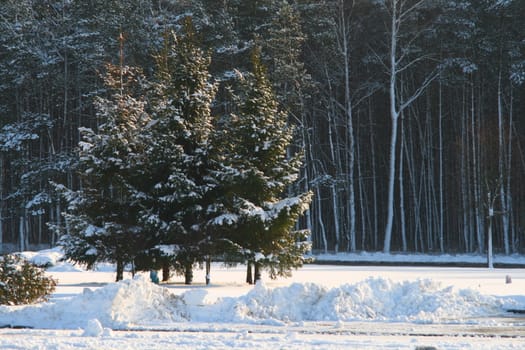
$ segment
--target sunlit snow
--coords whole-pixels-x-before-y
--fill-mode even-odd
[[[82,347],[94,349],[143,348],[182,348],[335,349],[351,348],[368,349],[414,349],[418,346],[433,346],[437,349],[513,349],[525,347],[525,339],[521,333],[525,328],[525,323],[521,318],[508,314],[507,309],[525,309],[525,299],[521,294],[525,288],[525,272],[515,269],[405,267],[343,266],[308,265],[294,273],[294,278],[273,281],[264,276],[264,281],[254,286],[243,284],[245,267],[227,268],[218,263],[212,266],[212,284],[205,286],[203,270],[195,271],[196,284],[186,287],[176,275],[170,283],[158,285],[151,283],[146,272],[133,277],[128,273],[123,281],[114,284],[113,266],[103,264],[94,272],[61,261],[60,249],[38,252],[24,252],[23,256],[39,264],[50,265],[49,273],[59,280],[59,286],[48,303],[25,306],[0,306],[0,327],[27,327],[23,329],[6,328],[0,330],[0,348],[49,348],[72,349]],[[481,329],[487,329],[487,339]]]

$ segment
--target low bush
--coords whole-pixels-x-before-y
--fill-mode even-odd
[[[27,304],[46,301],[51,293],[55,290],[57,281],[45,275],[44,269],[35,265],[16,255],[8,254],[0,258],[0,304],[9,305],[16,305]]]

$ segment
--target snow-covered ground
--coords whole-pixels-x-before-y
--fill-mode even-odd
[[[26,306],[0,306],[0,326],[10,326],[0,329],[0,349],[11,349],[305,349],[525,349],[525,317],[505,311],[509,309],[525,309],[525,270],[511,269],[306,265],[289,279],[269,280],[265,275],[264,282],[253,287],[243,284],[245,270],[243,266],[228,269],[218,264],[212,266],[212,285],[204,285],[204,271],[195,271],[195,285],[185,286],[176,276],[173,283],[158,285],[150,283],[146,273],[133,278],[128,274],[121,283],[113,283],[114,273],[108,265],[95,272],[86,271],[66,263],[57,262],[61,255],[58,250],[34,253],[26,252],[25,256],[37,262],[55,264],[48,272],[60,282],[49,303]]]

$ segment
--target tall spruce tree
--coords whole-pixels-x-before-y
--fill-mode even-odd
[[[260,279],[261,268],[268,268],[271,279],[277,276],[288,276],[292,268],[301,267],[304,261],[304,253],[308,251],[310,245],[305,242],[307,231],[294,229],[297,219],[307,210],[311,197],[311,193],[301,193],[294,196],[287,192],[288,188],[297,178],[300,170],[301,160],[300,155],[288,157],[288,148],[292,142],[293,130],[288,124],[288,116],[280,110],[265,69],[261,63],[259,51],[255,49],[252,58],[253,72],[240,78],[240,92],[233,97],[237,108],[225,122],[221,135],[222,141],[221,163],[223,167],[219,175],[221,197],[216,208],[216,216],[208,225],[213,232],[223,232],[214,237],[228,244],[227,259],[239,259],[247,263],[251,275],[251,264],[255,267],[255,280]],[[252,284],[251,277],[246,280]]]
[[[149,117],[145,110],[143,79],[139,71],[130,67],[107,65],[107,73],[105,83],[109,94],[109,98],[97,98],[96,103],[97,115],[101,123],[97,131],[86,128],[81,129],[82,140],[79,144],[79,159],[77,171],[81,179],[81,186],[79,190],[71,190],[59,185],[68,203],[68,210],[65,215],[67,231],[63,236],[60,243],[63,247],[67,258],[85,264],[90,267],[99,262],[117,263],[117,281],[122,279],[125,264],[134,262],[135,257],[143,251],[144,232],[138,220],[143,195],[138,189],[142,182],[144,165],[143,160],[144,144],[139,132],[149,123]]]
[[[143,223],[159,238],[154,250],[161,261],[174,264],[178,271],[184,273],[186,284],[192,283],[192,271],[194,264],[202,262],[209,253],[211,242],[204,229],[209,201],[209,194],[214,185],[209,174],[211,163],[209,158],[210,134],[213,128],[212,124],[211,105],[215,92],[215,85],[211,82],[208,70],[210,59],[198,46],[191,19],[187,18],[184,23],[184,32],[181,36],[173,33],[166,35],[164,48],[157,56],[157,66],[155,82],[150,97],[153,122],[148,131],[150,140],[146,153],[150,183],[150,188],[145,191],[152,202],[143,214]]]

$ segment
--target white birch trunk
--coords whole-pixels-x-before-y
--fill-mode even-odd
[[[505,253],[506,255],[510,255],[509,232],[509,216],[507,210],[507,196],[505,192],[505,187],[504,180],[506,180],[504,175],[505,159],[505,155],[503,129],[504,128],[502,98],[501,70],[498,79],[498,128],[498,156],[499,182],[500,200],[503,231],[503,237]]]
[[[384,242],[383,253],[390,253],[391,247],[392,231],[394,215],[394,190],[395,174],[396,156],[397,134],[397,129],[399,114],[397,107],[396,93],[397,65],[397,36],[398,30],[397,7],[397,0],[392,0],[391,25],[390,50],[390,62],[389,66],[390,70],[389,95],[390,107],[391,129],[391,138],[389,150],[390,157],[388,171],[388,181],[387,218],[384,237]]]
[[[335,253],[338,253],[339,249],[340,239],[341,236],[339,219],[340,221],[339,212],[340,214],[338,191],[338,175],[336,174],[332,180],[331,187],[333,214],[335,239],[334,246]],[[332,130],[333,126],[332,125],[332,118],[329,118],[329,138],[331,157],[332,162],[336,167],[336,172],[338,172],[340,168],[340,162],[338,162],[338,156],[337,152],[333,138],[334,138]]]
[[[360,216],[361,218],[361,250],[365,252],[366,246],[366,238],[367,240],[366,234],[367,230],[366,229],[366,217],[364,208],[368,208],[368,203],[366,199],[365,191],[365,187],[363,181],[363,175],[361,165],[361,161],[356,163],[357,168],[357,172],[359,189],[359,200],[361,204]],[[358,160],[361,156],[360,151],[360,143],[358,142],[356,144],[356,154]],[[359,140],[360,134],[356,134],[358,140]]]
[[[494,268],[493,259],[493,251],[492,232],[492,228],[493,216],[489,212],[488,234],[487,232],[488,237],[487,242],[487,264],[489,269],[493,269]],[[494,209],[490,208],[489,211],[493,210]]]
[[[391,249],[392,232],[394,216],[394,191],[395,175],[398,121],[400,114],[417,99],[437,76],[435,73],[430,73],[412,93],[406,94],[402,91],[398,91],[397,87],[398,83],[398,76],[400,72],[405,71],[417,62],[424,59],[423,57],[417,58],[410,62],[406,62],[406,55],[402,49],[398,50],[398,42],[400,35],[400,28],[404,19],[408,18],[410,13],[419,9],[425,0],[416,1],[414,4],[408,4],[404,1],[398,0],[390,0],[391,7],[386,6],[390,16],[390,36],[389,41],[390,48],[389,61],[384,65],[388,67],[389,80],[389,100],[390,104],[391,132],[389,155],[390,157],[388,171],[388,185],[387,214],[384,239],[384,246],[383,251],[388,254]]]
[[[400,214],[400,227],[402,242],[402,251],[405,252],[408,250],[407,244],[406,231],[405,213],[404,200],[404,188],[403,183],[404,179],[403,174],[403,160],[404,162],[403,153],[404,149],[403,144],[404,146],[404,141],[403,118],[401,121],[401,138],[399,154],[399,176],[398,180],[399,184],[399,192]]]
[[[328,246],[326,232],[325,225],[323,219],[322,209],[321,202],[322,204],[321,197],[319,187],[318,185],[316,188],[316,194],[315,198],[317,202],[317,210],[318,214],[317,216],[319,221],[319,225],[321,233],[321,238],[323,249],[323,253],[326,254],[328,253]]]

